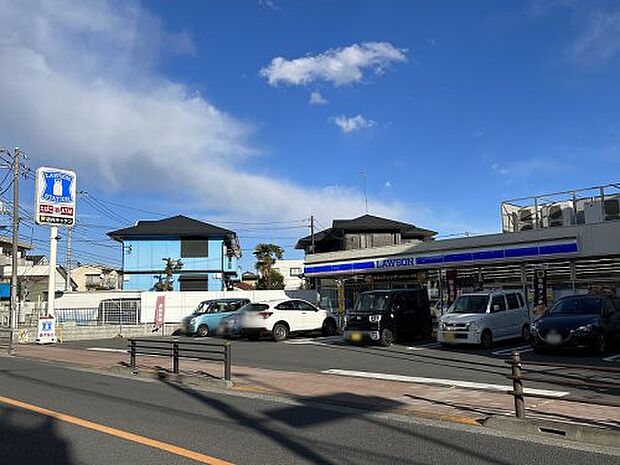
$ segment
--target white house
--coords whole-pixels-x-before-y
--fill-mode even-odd
[[[272,269],[279,272],[284,278],[285,290],[293,290],[302,289],[304,281],[302,277],[304,260],[276,260],[276,261]]]

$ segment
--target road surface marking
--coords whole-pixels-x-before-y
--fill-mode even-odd
[[[604,361],[611,362],[615,361],[620,359],[620,353],[618,354],[604,358],[603,359]]]
[[[128,350],[124,349],[107,348],[93,347],[89,347],[91,348],[86,348],[86,350],[93,351],[105,352],[124,353],[128,353]]]
[[[198,462],[213,465],[233,465],[232,463],[217,458],[193,451],[168,443],[149,438],[115,428],[93,422],[69,415],[30,404],[6,397],[0,396],[0,403],[30,411],[53,418],[57,420],[61,421],[106,434],[139,444],[162,450],[182,457],[191,459]]]
[[[480,390],[489,390],[501,392],[512,392],[512,386],[456,380],[418,377],[380,373],[358,371],[337,369],[322,370],[321,373],[326,374],[338,375],[382,380],[421,384],[442,385],[444,386],[457,387]],[[569,395],[571,393],[564,391],[557,391],[541,389],[536,389],[524,388],[524,394],[541,395],[559,398]]]
[[[431,343],[426,343],[420,344],[413,346],[408,347],[407,349],[410,350],[418,350],[427,349],[438,348],[442,345],[438,342],[429,342]]]
[[[509,355],[515,350],[521,353],[533,351],[532,347],[528,345],[524,345],[524,346],[509,348],[493,351],[492,352],[493,355]]]
[[[309,338],[291,339],[284,341],[285,344],[298,345],[332,345],[329,343],[337,342],[342,340],[342,336],[327,336],[325,337]]]

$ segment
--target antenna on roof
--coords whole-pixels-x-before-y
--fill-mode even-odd
[[[367,187],[367,177],[366,173],[362,170],[360,173],[361,176],[363,181],[363,191],[365,202],[365,213],[368,214],[368,206]]]

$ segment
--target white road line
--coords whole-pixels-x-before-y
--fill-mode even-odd
[[[501,392],[508,392],[512,391],[512,387],[507,385],[502,385],[486,383],[480,383],[457,380],[417,377],[410,376],[389,374],[349,370],[335,369],[320,371],[324,374],[328,374],[345,376],[392,381],[396,381],[409,383],[439,385],[479,390],[491,390]],[[548,396],[559,398],[569,395],[571,393],[564,391],[555,391],[551,390],[524,388],[525,394],[532,394]]]
[[[86,350],[92,351],[105,352],[123,353],[127,353],[129,352],[125,349],[106,348],[94,347],[86,348]]]
[[[325,337],[293,339],[284,341],[285,344],[298,345],[329,345],[330,342],[336,342],[342,340],[341,336],[329,336]]]
[[[516,350],[522,353],[525,352],[529,352],[533,350],[531,346],[527,345],[522,346],[510,348],[509,348],[493,351],[492,352],[493,355],[509,355],[513,352],[512,351]]]
[[[611,362],[618,360],[620,360],[620,353],[618,354],[604,358],[603,359],[604,361]]]
[[[435,341],[436,342],[431,342],[427,343],[419,344],[413,347],[424,348],[438,348],[442,345],[439,342]]]

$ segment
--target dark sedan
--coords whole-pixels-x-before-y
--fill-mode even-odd
[[[532,344],[535,350],[562,348],[587,348],[595,350],[599,354],[605,353],[609,344],[620,336],[620,310],[619,299],[607,296],[587,295],[563,297],[554,303],[546,314],[537,320],[531,327]]]

